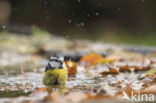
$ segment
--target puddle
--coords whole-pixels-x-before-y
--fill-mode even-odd
[[[14,69],[9,67],[1,69],[0,68],[1,74],[0,79],[1,77],[0,86],[0,98],[7,98],[21,96],[27,95],[31,93],[31,92],[35,90],[35,88],[40,88],[45,87],[42,82],[42,79],[43,73],[41,72],[43,68],[41,68],[38,71],[34,72],[33,68],[30,68],[24,69],[24,74],[21,74],[21,69],[17,66],[15,66]],[[102,76],[100,75],[96,75],[96,73],[91,75],[89,73],[85,73],[85,69],[81,67],[78,67],[78,72],[76,76],[77,77],[69,77],[67,82],[66,84],[67,88],[71,90],[72,91],[86,91],[93,92],[94,89],[100,90],[105,89],[110,91],[108,92],[112,95],[118,91],[114,88],[117,87],[114,85],[116,82],[125,80],[125,82],[124,83],[128,82],[126,83],[134,82],[138,76],[139,75],[131,74],[127,73],[129,74],[111,75]],[[127,84],[122,84],[123,87]],[[135,79],[130,79],[132,77]],[[128,75],[129,79],[127,77]],[[124,79],[127,78],[127,80]],[[134,85],[137,86],[139,85]],[[87,88],[88,86],[88,90]]]

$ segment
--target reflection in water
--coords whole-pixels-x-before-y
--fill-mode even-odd
[[[48,94],[50,95],[54,92],[59,92],[60,94],[64,94],[65,92],[66,90],[67,92],[67,87],[64,85],[48,85],[46,86]]]

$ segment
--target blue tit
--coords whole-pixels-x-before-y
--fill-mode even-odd
[[[45,73],[43,77],[43,83],[46,85],[55,85],[59,84],[64,85],[66,83],[68,76],[68,71],[64,61],[64,57],[62,56],[51,56],[48,62],[48,64],[45,69]]]

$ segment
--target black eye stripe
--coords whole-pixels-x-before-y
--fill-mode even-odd
[[[63,64],[62,61],[55,59],[50,60],[48,61],[52,61],[61,62],[59,63]]]
[[[51,59],[48,61],[55,61],[60,62],[58,59]]]

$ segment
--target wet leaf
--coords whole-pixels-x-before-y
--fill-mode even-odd
[[[142,91],[141,92],[141,93],[146,94],[156,94],[156,85],[152,85],[146,88]]]
[[[68,75],[76,75],[77,73],[77,67],[76,63],[75,63],[71,61],[67,61],[65,62],[68,69]]]
[[[111,63],[117,60],[114,59],[103,58],[101,59],[100,60],[96,62],[96,64],[100,63],[104,64],[107,63]]]
[[[91,54],[86,54],[86,55],[82,57],[80,61],[83,63],[85,63],[89,65],[94,65],[100,62],[103,58],[104,57],[100,55],[95,53],[89,53]]]
[[[66,96],[64,98],[65,101],[70,102],[76,103],[84,100],[87,99],[87,95],[84,93],[76,92],[74,93],[70,93]]]
[[[146,75],[151,75],[155,73],[156,73],[156,68],[152,69],[146,72]]]

